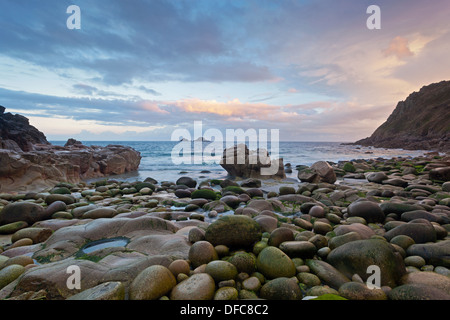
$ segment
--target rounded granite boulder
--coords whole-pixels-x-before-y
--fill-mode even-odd
[[[296,272],[296,268],[294,262],[281,250],[277,248],[272,246],[268,246],[261,251],[258,256],[256,264],[257,266],[257,270],[265,276],[266,278],[273,279],[281,277],[287,277],[289,278],[295,276]]]
[[[218,245],[225,245],[229,247],[247,247],[251,246],[256,242],[261,240],[262,233],[260,225],[252,219],[243,215],[228,215],[220,218],[208,226],[206,230],[205,237],[206,240],[215,246]]]

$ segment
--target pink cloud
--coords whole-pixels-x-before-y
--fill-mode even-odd
[[[394,55],[401,59],[407,57],[412,56],[415,54],[410,50],[409,45],[409,40],[400,36],[396,36],[390,43],[389,47],[385,50],[384,49],[384,54],[387,56]]]

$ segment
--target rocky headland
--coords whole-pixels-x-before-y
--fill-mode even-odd
[[[393,112],[385,122],[369,137],[353,143],[358,145],[391,148],[400,148],[412,150],[434,150],[444,152],[450,151],[450,81],[443,81],[422,87],[419,92],[415,92],[408,96],[405,101],[400,101]]]
[[[70,138],[64,147],[50,144],[43,133],[29,124],[28,119],[22,116],[4,112],[5,108],[0,106],[0,192],[29,192],[38,191],[51,187],[60,182],[78,183],[86,179],[104,177],[138,170],[141,158],[140,153],[129,147],[120,145],[110,145],[105,147],[95,146],[85,146],[80,142]]]

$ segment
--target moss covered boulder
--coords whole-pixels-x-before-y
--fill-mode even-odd
[[[257,266],[257,270],[264,275],[267,279],[273,279],[281,277],[285,277],[289,278],[295,276],[296,272],[296,268],[294,262],[281,250],[277,248],[272,246],[268,246],[261,251],[258,256],[256,264]]]
[[[257,241],[261,240],[262,233],[260,225],[255,221],[247,216],[239,215],[228,215],[220,218],[206,228],[205,239],[215,246],[220,245],[225,245],[229,247],[247,247],[251,246]]]
[[[216,192],[212,190],[208,189],[199,189],[201,190],[196,190],[191,194],[191,198],[194,199],[200,198],[212,200],[216,200],[217,196]]]

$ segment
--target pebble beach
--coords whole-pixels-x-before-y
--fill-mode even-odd
[[[0,299],[15,300],[245,300],[251,299],[284,300],[450,300],[450,284],[450,157],[439,153],[430,153],[420,157],[346,161],[330,163],[337,178],[335,182],[308,182],[292,179],[279,180],[241,179],[194,179],[186,175],[174,181],[158,181],[150,177],[135,182],[115,180],[113,176],[95,182],[72,184],[62,182],[43,192],[0,193]],[[80,272],[79,281],[68,272],[74,268]]]

